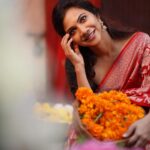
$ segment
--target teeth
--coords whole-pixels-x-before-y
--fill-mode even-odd
[[[88,39],[91,39],[94,33],[93,31],[92,31],[89,36]]]
[[[93,34],[93,31],[90,35],[90,38]]]
[[[88,35],[84,40],[84,41],[88,41],[88,40],[92,39],[92,38],[94,34],[94,29],[93,31],[88,34]]]

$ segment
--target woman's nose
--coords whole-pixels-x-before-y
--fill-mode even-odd
[[[85,26],[81,25],[77,28],[79,28],[80,35],[81,35],[85,34],[87,29],[86,28]]]

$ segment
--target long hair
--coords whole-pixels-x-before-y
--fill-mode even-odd
[[[93,14],[98,17],[100,16],[100,9],[94,6],[87,0],[59,0],[55,7],[54,8],[52,14],[52,22],[54,27],[56,31],[60,36],[64,36],[66,34],[64,30],[63,24],[63,20],[66,12],[69,8],[73,7],[85,9]],[[90,85],[94,92],[97,89],[98,85],[94,82],[93,78],[95,77],[95,72],[93,68],[94,64],[95,65],[97,58],[95,54],[87,47],[85,47],[79,46],[79,48],[84,60],[86,74]],[[74,67],[70,61],[71,60],[66,59],[66,61],[65,65],[67,78],[69,83],[72,94],[74,95],[78,87],[76,78],[76,74],[74,68]],[[113,39],[118,38],[124,38],[124,37],[129,35],[129,33],[128,32],[120,31],[107,27],[109,28],[107,30],[109,34]],[[103,19],[102,19],[105,25],[109,25],[105,22],[105,18],[103,16]]]

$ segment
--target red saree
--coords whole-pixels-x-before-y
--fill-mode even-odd
[[[133,103],[135,103],[141,106],[145,106],[150,107],[150,38],[147,34],[140,32],[138,32],[134,34],[123,48],[118,56],[110,69],[102,81],[99,86],[99,91],[109,90],[113,89],[120,90],[127,94]]]
[[[141,106],[150,107],[150,38],[146,33],[138,32],[136,32],[125,45],[111,67],[99,85],[99,87],[98,91],[102,92],[103,91],[116,90],[120,90],[127,94],[131,101],[136,104]],[[76,139],[76,135],[75,130],[72,130],[70,136],[69,135],[68,145],[71,145]],[[150,145],[148,143],[145,149],[148,150],[150,149]]]

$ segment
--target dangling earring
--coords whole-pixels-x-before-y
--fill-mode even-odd
[[[107,28],[104,24],[102,27],[103,30],[106,30]]]
[[[103,30],[106,30],[107,28],[101,20],[100,19],[100,23]]]

